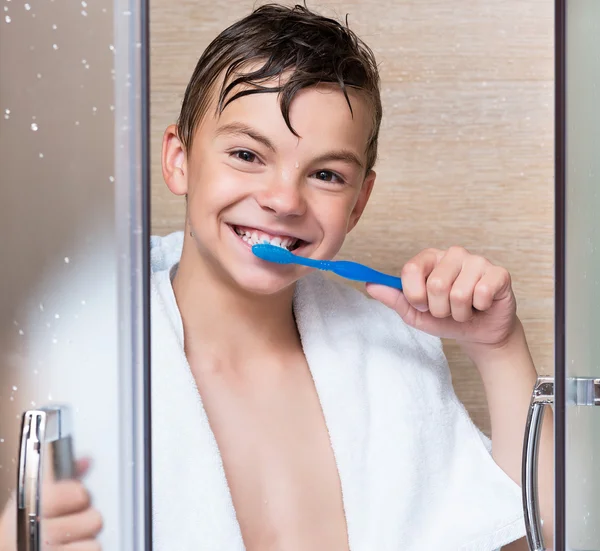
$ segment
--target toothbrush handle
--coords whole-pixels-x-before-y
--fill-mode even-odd
[[[402,290],[402,285],[401,278],[393,276],[380,272],[369,267],[355,262],[340,260],[342,261],[329,262],[328,269],[340,276],[353,280],[384,285],[390,287]]]

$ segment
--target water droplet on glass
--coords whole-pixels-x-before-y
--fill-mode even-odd
[[[110,44],[109,46],[109,50],[114,51],[115,47],[114,49],[114,45]]]
[[[296,162],[295,164],[295,168],[298,169],[299,167],[299,162]]]
[[[12,396],[10,396],[10,401],[14,401],[14,397]]]
[[[55,24],[53,24],[52,27],[53,30],[56,30],[57,29],[57,25]]]
[[[85,7],[83,8],[87,7],[87,2],[83,1],[81,3],[82,7]]]
[[[87,12],[84,10],[81,11],[82,16],[87,16]]]
[[[114,111],[115,107],[114,105],[110,105],[110,111]]]
[[[44,311],[44,307],[42,303],[40,303],[39,306],[40,311],[44,312],[42,311]]]
[[[25,10],[29,11],[31,8],[31,7],[27,2],[24,6]]]
[[[81,303],[82,306],[85,306],[86,305],[86,301],[84,300],[82,300]]]
[[[132,12],[128,10],[126,11],[124,11],[123,14],[125,16],[131,16]]]
[[[57,344],[58,342],[57,338],[53,338],[52,341],[53,344]]]
[[[89,69],[90,67],[89,63],[88,65],[87,63],[84,67],[86,68],[84,69]]]
[[[60,319],[60,315],[59,314],[55,314],[55,319]]]
[[[65,257],[64,260],[64,261],[67,265],[70,261],[69,257]]]
[[[113,176],[110,176],[109,179],[110,182],[114,182],[115,180]]]
[[[2,438],[0,438],[0,443],[4,443],[5,440]]]
[[[24,332],[21,328],[18,332],[19,335],[22,336],[24,335]]]
[[[75,125],[78,126],[79,126],[80,122],[79,124],[79,121],[75,121]]]
[[[6,17],[5,15],[5,19],[6,23],[10,23],[11,21],[11,20],[10,16],[7,15]]]
[[[6,6],[4,6],[4,11],[7,12],[8,11],[8,7]]]
[[[35,407],[36,406],[36,402],[32,401],[31,402],[31,406]]]
[[[40,372],[36,369],[34,369],[33,372],[34,375],[36,375]]]
[[[92,107],[92,110],[94,113],[97,112],[97,107],[93,106],[95,107]]]
[[[39,79],[43,78],[42,77],[41,73],[37,73],[37,78]]]
[[[16,386],[12,386],[12,390],[15,391],[19,390],[18,389],[18,387]]]
[[[39,158],[44,158],[44,154],[43,153],[39,153]]]
[[[53,399],[51,394],[48,394],[48,400],[52,401],[51,400]]]
[[[57,50],[58,49],[58,45],[57,44],[53,44],[52,46],[54,50]]]
[[[5,109],[5,111],[4,118],[8,120],[10,117],[10,111],[11,113],[10,109]]]

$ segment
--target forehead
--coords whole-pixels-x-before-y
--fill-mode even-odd
[[[289,117],[291,125],[300,138],[292,133],[285,122],[281,108],[281,94],[276,91],[266,91],[239,97],[230,103],[219,113],[216,107],[218,98],[213,98],[213,107],[208,111],[212,114],[205,119],[204,130],[213,133],[218,133],[219,128],[236,123],[240,123],[256,129],[273,138],[280,147],[289,146],[319,149],[326,147],[343,147],[352,148],[357,154],[364,158],[373,127],[373,113],[370,104],[361,91],[349,88],[347,92],[351,107],[339,86],[335,84],[321,84],[299,90],[292,98],[289,108]],[[230,98],[242,91],[251,90],[249,86],[235,88],[229,95]],[[274,90],[281,84],[278,80],[263,85]]]

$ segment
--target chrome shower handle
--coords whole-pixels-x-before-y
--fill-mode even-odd
[[[522,461],[522,491],[526,533],[528,543],[531,551],[545,551],[541,529],[538,500],[537,482],[539,442],[545,408],[554,403],[554,377],[538,377],[532,395],[531,402],[526,423]],[[566,400],[568,406],[600,406],[600,379],[580,377],[566,379]]]
[[[63,405],[27,411],[22,415],[21,437],[19,454],[17,492],[17,551],[40,551],[41,547],[40,532],[42,484],[45,465],[50,466],[52,470],[52,477],[56,480],[71,478],[75,476],[75,465],[73,453],[69,409]],[[51,453],[51,458],[45,455]]]
[[[528,543],[530,551],[544,551],[543,539],[541,529],[538,500],[538,469],[539,443],[545,407],[554,403],[554,379],[550,377],[539,377],[534,387],[526,423],[522,460],[522,492],[526,533]]]

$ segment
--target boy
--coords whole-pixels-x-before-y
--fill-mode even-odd
[[[301,7],[261,6],[218,36],[202,55],[185,93],[179,121],[165,131],[162,155],[163,176],[171,192],[187,197],[186,232],[152,240],[154,549],[259,550],[365,550],[502,549],[526,550],[518,484],[525,418],[535,375],[507,271],[460,248],[422,251],[402,270],[403,292],[367,284],[372,300],[346,286],[299,267],[274,265],[253,257],[251,244],[266,240],[306,257],[332,259],[362,215],[374,185],[378,133],[382,115],[377,67],[372,53],[348,28]],[[493,436],[491,453],[454,395],[438,337],[457,339],[482,375],[490,410]],[[540,493],[546,545],[552,544],[551,450],[551,418],[546,419],[542,444]]]

